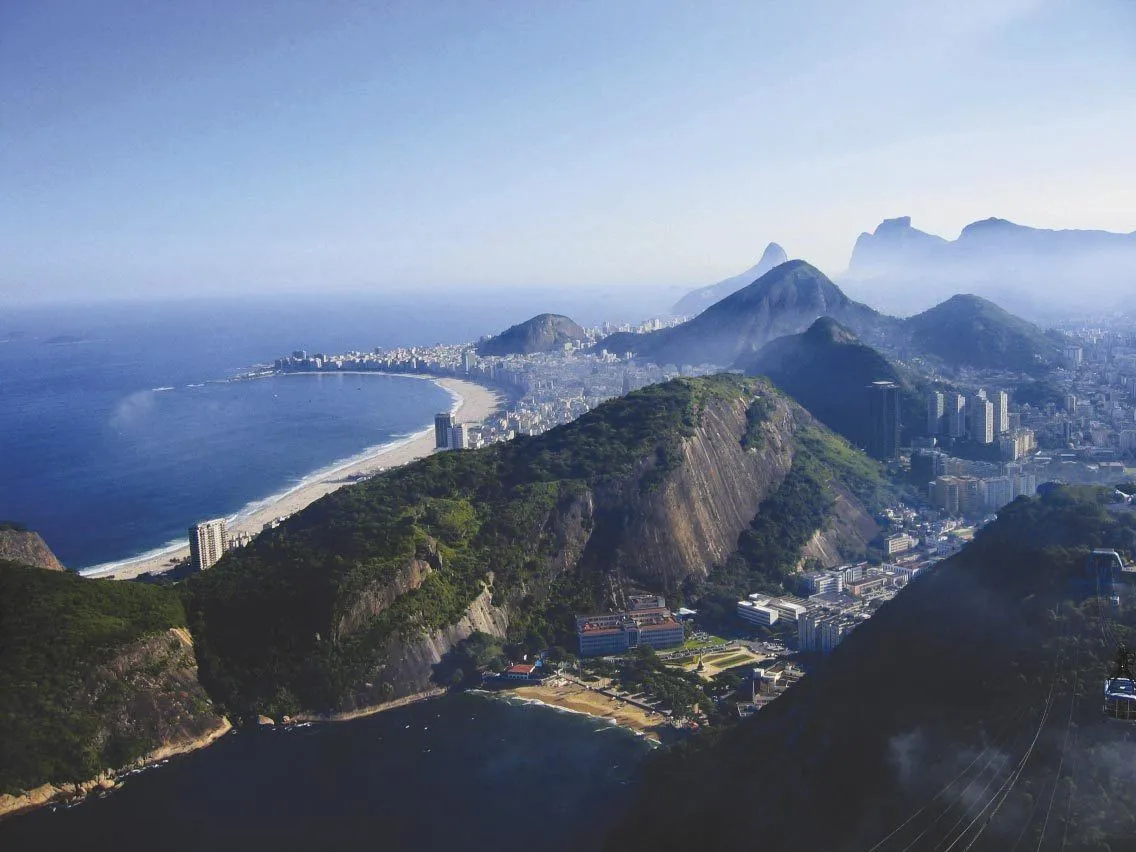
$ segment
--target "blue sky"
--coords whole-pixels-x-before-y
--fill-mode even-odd
[[[843,271],[856,235],[889,216],[912,215],[916,226],[951,238],[969,221],[995,215],[1038,226],[1136,230],[1136,5],[1129,0],[902,2],[638,2],[219,2],[42,2],[0,4],[0,302],[66,297],[496,286],[655,286],[708,283],[747,268],[771,239],[835,275]]]

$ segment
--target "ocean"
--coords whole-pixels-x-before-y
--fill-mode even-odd
[[[304,479],[374,448],[404,439],[431,424],[434,412],[452,407],[451,395],[422,379],[366,375],[293,375],[234,381],[232,377],[298,348],[330,351],[477,339],[477,317],[419,320],[380,302],[310,302],[281,306],[248,302],[125,306],[9,312],[0,321],[0,520],[18,521],[39,532],[67,567],[81,569],[131,558],[185,540],[188,524],[210,517],[230,516],[300,484]]]
[[[0,848],[10,852],[50,849],[185,852],[239,850],[316,850],[370,848],[386,850],[563,850],[595,848],[632,794],[632,777],[649,746],[638,736],[588,717],[544,708],[514,706],[500,699],[462,693],[347,722],[275,731],[256,730],[227,735],[214,745],[128,779],[121,789],[71,808],[41,810],[0,823]]]

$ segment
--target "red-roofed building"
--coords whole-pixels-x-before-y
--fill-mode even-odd
[[[536,668],[535,664],[519,663],[509,667],[503,674],[504,678],[519,680],[525,680],[534,679],[534,673]]]

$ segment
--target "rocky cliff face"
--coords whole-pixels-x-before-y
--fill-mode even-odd
[[[777,398],[771,418],[763,425],[764,445],[758,452],[745,449],[740,441],[746,430],[747,400],[716,401],[707,406],[693,435],[683,441],[681,464],[669,474],[660,487],[644,491],[641,477],[626,481],[620,489],[596,494],[597,505],[623,521],[607,559],[623,581],[672,593],[690,576],[705,577],[715,564],[721,564],[736,549],[739,535],[749,525],[762,501],[780,485],[792,465],[794,420],[787,400]]]
[[[61,571],[65,569],[38,533],[18,528],[0,525],[0,559],[49,570]]]

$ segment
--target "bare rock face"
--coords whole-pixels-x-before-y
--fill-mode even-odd
[[[0,524],[0,559],[6,560],[47,570],[61,571],[66,570],[38,533],[21,528],[16,525]]]
[[[644,490],[642,478],[626,481],[618,493],[597,495],[597,501],[626,520],[616,535],[611,557],[612,565],[625,579],[669,592],[679,587],[688,576],[706,576],[715,563],[722,563],[736,549],[739,535],[753,519],[761,502],[780,486],[792,463],[791,420],[785,400],[777,400],[771,419],[764,427],[763,449],[750,452],[740,442],[746,430],[746,400],[710,403],[703,413],[699,429],[682,443],[682,463],[668,474],[661,487]]]
[[[382,657],[386,661],[372,672],[368,681],[356,690],[352,698],[343,704],[342,709],[348,714],[363,708],[376,706],[430,690],[438,686],[433,680],[434,668],[451,649],[476,631],[504,638],[508,625],[508,612],[503,608],[492,605],[492,590],[487,586],[470,605],[461,619],[453,625],[416,638],[392,637],[386,644]]]
[[[165,632],[145,637],[124,647],[109,660],[91,671],[86,680],[84,692],[77,700],[91,702],[99,706],[103,728],[97,736],[101,739],[146,742],[154,749],[178,751],[222,726],[223,720],[198,680],[196,660],[191,637],[185,628],[174,628]]]

